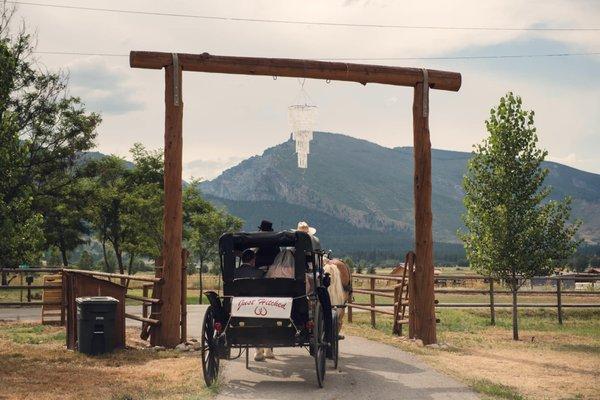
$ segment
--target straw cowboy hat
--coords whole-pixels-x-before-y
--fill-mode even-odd
[[[309,226],[307,222],[303,221],[300,221],[297,226],[297,229],[295,230],[307,233],[310,235],[314,235],[316,233],[316,229],[312,227]]]

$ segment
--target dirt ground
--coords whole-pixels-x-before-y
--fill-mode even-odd
[[[203,399],[211,397],[211,392],[205,388],[201,378],[201,369],[198,353],[178,353],[174,351],[156,351],[146,348],[146,343],[138,339],[139,331],[129,329],[127,341],[130,347],[108,355],[92,357],[68,350],[64,346],[64,328],[29,324],[0,322],[0,400],[15,399],[79,399],[86,400],[113,399],[118,400],[151,399]]]
[[[439,341],[448,345],[443,348],[424,347],[417,342],[402,338],[392,336],[384,331],[373,329],[360,322],[345,326],[349,334],[357,334],[392,344],[417,354],[426,362],[441,371],[454,376],[476,388],[481,382],[485,383],[483,393],[497,394],[504,387],[504,394],[488,397],[508,399],[547,399],[551,400],[582,399],[600,399],[600,340],[595,332],[590,335],[575,334],[568,332],[537,330],[522,330],[520,342],[511,340],[511,332],[505,327],[489,327],[470,331],[452,332],[440,332]]]
[[[531,331],[519,341],[513,342],[503,329],[489,329],[485,335],[486,341],[463,346],[460,352],[446,351],[439,351],[426,357],[432,363],[438,364],[442,370],[450,371],[469,379],[483,379],[518,388],[519,392],[527,398],[538,399],[600,399],[600,355],[598,345],[590,345],[589,341],[573,335]],[[457,333],[446,335],[449,343],[456,343],[463,339]]]

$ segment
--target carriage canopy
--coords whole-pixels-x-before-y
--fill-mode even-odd
[[[318,256],[321,252],[320,244],[318,238],[299,231],[283,231],[281,232],[256,232],[248,233],[244,232],[232,233],[227,233],[221,236],[219,243],[223,281],[227,283],[233,282],[236,265],[236,256],[240,254],[246,249],[272,246],[276,246],[282,248],[294,248],[294,253],[295,271],[294,278],[295,280],[304,282],[309,262],[316,266]]]

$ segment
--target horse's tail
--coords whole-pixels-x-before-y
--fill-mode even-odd
[[[332,263],[327,263],[323,268],[325,273],[329,273],[330,277],[330,286],[328,287],[328,291],[330,296],[332,305],[341,305],[345,303],[344,290],[340,273],[338,266]]]

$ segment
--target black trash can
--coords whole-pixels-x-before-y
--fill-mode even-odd
[[[106,353],[114,351],[115,345],[115,317],[118,300],[112,297],[101,296],[95,297],[82,297],[76,298],[77,308],[77,337],[78,335],[77,347],[78,351],[89,355],[93,355]]]

